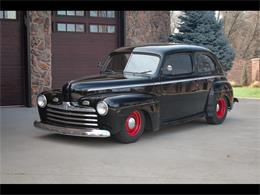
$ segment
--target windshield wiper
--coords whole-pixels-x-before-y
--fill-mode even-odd
[[[152,72],[152,70],[148,70],[146,71],[138,72],[124,71],[124,73],[128,73],[139,74],[145,74],[151,72]]]
[[[122,74],[119,72],[115,71],[111,69],[107,69],[103,72],[107,73],[118,74]]]

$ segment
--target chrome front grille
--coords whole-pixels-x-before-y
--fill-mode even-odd
[[[87,107],[85,108],[72,106],[69,102],[63,102],[63,103],[59,105],[49,104],[47,105],[46,114],[46,118],[48,122],[66,125],[69,126],[73,126],[92,127],[98,127],[98,123],[96,111],[95,109],[91,107]]]

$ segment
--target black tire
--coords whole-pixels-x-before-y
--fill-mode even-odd
[[[145,123],[145,118],[144,114],[141,111],[137,110],[133,110],[128,116],[123,119],[121,130],[116,134],[115,133],[114,138],[118,141],[122,143],[132,143],[137,141],[142,135],[144,131]],[[135,126],[132,128],[129,127],[129,122],[130,118],[134,118],[135,120]]]
[[[214,105],[214,107],[215,109],[207,111],[206,116],[207,123],[212,124],[219,124],[223,123],[226,117],[228,109],[228,103],[226,98],[224,97],[218,97],[220,98],[215,98]],[[218,109],[217,107],[218,105]]]

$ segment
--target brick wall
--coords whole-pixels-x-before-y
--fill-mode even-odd
[[[36,105],[36,99],[37,95],[43,91],[51,89],[51,78],[52,80],[51,73],[51,11],[29,11],[29,33],[30,49],[29,56],[30,54],[31,74],[31,79],[32,101],[32,106]]]
[[[241,84],[241,80],[243,72],[243,66],[246,65],[247,65],[247,72],[248,80],[248,84],[250,84],[255,81],[260,81],[260,58],[254,58],[250,60],[236,59],[234,62],[232,69],[228,72],[227,77],[229,81],[235,81],[237,84]]]
[[[247,72],[248,80],[248,84],[250,84],[252,80],[251,62],[250,60],[236,59],[233,64],[232,69],[228,72],[227,77],[229,81],[234,81],[238,84],[241,84],[241,80],[243,71],[243,66],[246,65],[247,65]]]
[[[255,59],[251,59],[252,67],[252,74],[251,72],[252,76],[252,82],[256,81],[260,81],[260,58],[253,58]]]
[[[164,42],[168,42],[168,35],[169,37],[171,31],[170,22],[170,11],[126,11],[125,16],[126,17],[125,22],[126,29],[125,30],[126,41],[126,45],[133,45],[147,43]]]

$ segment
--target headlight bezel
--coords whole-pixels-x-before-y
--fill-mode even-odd
[[[104,101],[99,101],[96,106],[97,113],[102,116],[106,116],[108,114],[109,108],[106,102]],[[104,109],[105,112],[100,112],[100,109]]]
[[[47,104],[47,99],[45,95],[42,94],[38,96],[37,99],[37,105],[41,108],[45,108]],[[40,99],[42,103],[39,102]]]

